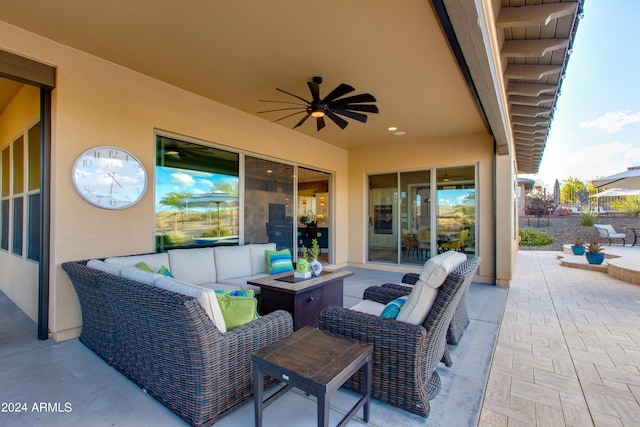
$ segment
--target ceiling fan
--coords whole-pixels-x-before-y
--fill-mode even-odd
[[[311,116],[316,118],[318,132],[325,127],[325,115],[343,130],[349,123],[341,115],[365,123],[368,115],[362,113],[379,113],[377,105],[364,103],[376,102],[376,98],[372,95],[367,93],[345,97],[342,97],[356,90],[351,86],[343,82],[321,100],[319,92],[319,86],[322,82],[322,77],[315,76],[312,80],[307,82],[312,97],[311,101],[279,88],[277,90],[296,98],[305,103],[270,100],[258,100],[262,102],[269,102],[295,105],[296,106],[257,112],[260,114],[280,111],[299,110],[273,121],[279,121],[298,114],[305,114],[303,118],[293,127],[294,129],[300,126]]]

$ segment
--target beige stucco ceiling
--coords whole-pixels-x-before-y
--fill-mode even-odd
[[[401,138],[419,141],[481,131],[485,128],[429,2],[424,0],[404,0],[402,6],[387,0],[326,0],[320,3],[295,0],[249,1],[192,0],[186,3],[167,0],[130,1],[126,0],[52,2],[47,0],[3,2],[0,19],[12,24],[218,101],[251,114],[274,107],[257,99],[293,100],[276,91],[277,87],[309,98],[306,82],[316,75],[322,76],[321,96],[342,82],[355,86],[356,93],[368,92],[376,96],[380,114],[370,115],[366,125],[350,119],[346,130],[341,130],[331,122],[320,133],[311,119],[297,130],[345,148],[392,143],[399,139],[386,129],[392,125],[407,133]],[[301,115],[273,124],[294,127]],[[285,114],[273,113],[259,116],[266,120],[275,120]]]
[[[165,0],[67,0],[60,2],[45,0],[6,0],[0,10],[0,20],[84,51],[267,120],[276,120],[287,113],[256,114],[275,105],[263,103],[259,99],[296,101],[275,89],[280,88],[308,99],[309,93],[306,82],[316,75],[325,78],[319,92],[322,97],[342,82],[356,87],[354,94],[368,92],[376,96],[380,114],[370,114],[366,125],[351,119],[344,131],[328,120],[325,128],[318,132],[312,119],[295,130],[348,149],[407,141],[425,142],[486,131],[489,122],[501,155],[522,148],[524,169],[536,168],[542,153],[540,139],[546,140],[547,120],[540,129],[540,118],[553,113],[531,110],[531,100],[513,97],[506,106],[509,84],[529,82],[534,78],[519,74],[507,75],[521,64],[559,64],[560,68],[544,75],[545,81],[557,88],[568,51],[567,42],[536,47],[550,59],[534,60],[530,48],[509,44],[504,52],[495,51],[498,61],[491,57],[491,44],[477,37],[494,37],[493,43],[501,49],[505,40],[527,38],[552,38],[559,32],[539,31],[549,23],[518,22],[518,13],[513,19],[499,18],[502,11],[541,2],[530,0],[483,0],[483,8],[492,10],[488,17],[476,10],[469,14],[466,9],[478,3],[461,0],[444,0],[482,102],[482,108],[476,104],[430,0],[331,0],[308,2],[298,0],[244,1],[192,0],[188,2]],[[555,104],[556,92],[548,88],[535,103],[550,110]],[[535,128],[522,122],[515,138],[511,117],[538,116]],[[575,20],[575,7],[572,15],[563,20],[559,37],[564,38]],[[277,122],[273,126],[293,127],[302,116],[296,116]],[[477,32],[482,19],[496,19],[491,25],[492,31]],[[386,129],[393,125],[407,134],[398,137]],[[485,73],[488,64],[498,70]],[[524,29],[512,31],[511,24]]]

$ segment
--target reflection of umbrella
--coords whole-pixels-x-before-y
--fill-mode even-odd
[[[627,189],[640,189],[640,166],[636,166],[632,167],[629,167],[627,171],[592,181],[592,183],[596,188],[605,187]]]
[[[640,196],[640,190],[620,189],[609,189],[588,197],[594,197],[598,198],[603,197],[610,197],[633,196]]]
[[[554,206],[557,207],[559,206],[560,202],[560,185],[558,179],[555,180],[554,189]]]
[[[220,237],[220,204],[225,203],[230,204],[237,203],[239,197],[223,192],[213,192],[209,193],[206,193],[190,197],[183,200],[182,203],[186,207],[199,207],[210,208],[215,205],[218,213],[218,240]],[[209,222],[210,220],[210,212],[209,214]]]

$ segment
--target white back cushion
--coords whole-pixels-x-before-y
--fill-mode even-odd
[[[118,276],[120,275],[121,267],[120,265],[116,264],[105,263],[105,262],[101,260],[94,259],[87,262],[87,267],[88,267],[103,271],[107,273],[112,274]]]
[[[184,283],[168,277],[163,276],[155,280],[154,285],[159,288],[171,291],[196,298],[204,310],[217,328],[223,333],[227,331],[223,316],[216,296],[213,290],[194,285],[188,283]]]
[[[169,258],[167,253],[157,253],[155,254],[148,254],[117,257],[110,257],[104,260],[107,263],[116,264],[122,266],[134,266],[141,262],[144,262],[156,273],[163,265],[169,269]]]
[[[214,247],[214,255],[216,266],[217,281],[221,281],[227,279],[240,277],[251,276],[251,256],[249,247],[245,245],[240,246],[230,246]]]
[[[437,296],[438,289],[444,282],[451,271],[467,259],[466,255],[455,251],[449,251],[438,255],[428,260],[425,264],[419,278],[405,303],[397,316],[396,320],[417,325],[422,324],[426,318]]]
[[[148,285],[152,285],[158,277],[164,277],[159,274],[142,270],[134,266],[127,266],[122,269],[120,273],[121,277],[127,279],[137,281]]]
[[[216,267],[213,252],[213,248],[179,249],[169,250],[170,270],[174,278],[180,281],[192,284],[198,285],[202,283],[216,282]]]
[[[276,243],[268,243],[264,244],[250,244],[249,247],[251,255],[251,275],[266,274],[267,268],[265,253],[266,250],[275,251],[276,249]]]

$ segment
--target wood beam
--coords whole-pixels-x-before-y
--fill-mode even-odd
[[[562,65],[551,65],[529,64],[531,65],[523,64],[508,64],[504,74],[505,78],[510,79],[530,79],[539,80],[546,76],[553,74],[559,74],[562,70]]]
[[[50,90],[55,88],[56,68],[6,51],[0,50],[0,77],[6,78],[41,88]]]
[[[567,39],[537,39],[535,40],[509,40],[505,41],[501,50],[501,55],[508,57],[520,58],[533,57],[541,57],[553,51],[567,48],[569,40]]]
[[[577,2],[563,2],[559,3],[554,3],[515,7],[503,7],[496,23],[497,28],[520,27],[528,26],[547,25],[551,20],[575,14],[577,7]]]

